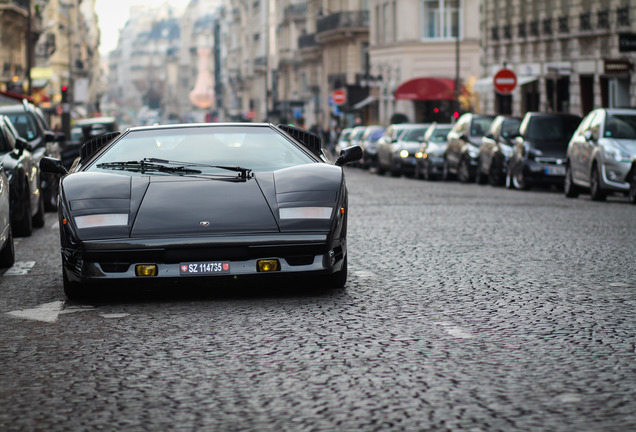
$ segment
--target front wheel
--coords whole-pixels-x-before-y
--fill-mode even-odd
[[[8,236],[7,241],[4,247],[0,253],[0,268],[8,268],[12,266],[15,262],[15,251],[12,233],[10,227],[8,230]]]
[[[468,160],[466,158],[462,158],[459,165],[458,170],[458,180],[463,183],[468,183],[472,181],[469,164]]]
[[[29,193],[28,188],[25,188],[23,200],[25,204],[25,208],[23,209],[21,218],[17,221],[13,227],[14,229],[14,234],[19,237],[28,237],[32,235],[33,229],[33,219]]]
[[[600,174],[598,166],[594,166],[592,170],[590,181],[590,189],[591,199],[595,201],[604,201],[607,196],[606,192],[602,190],[600,182]]]
[[[34,227],[38,228],[42,228],[45,224],[45,208],[43,196],[42,197],[41,193],[38,199],[38,210],[35,216],[33,216],[32,223]]]
[[[523,166],[518,168],[515,173],[511,175],[512,181],[514,188],[521,190],[525,190],[528,189],[528,184],[525,177],[523,173]]]
[[[574,198],[578,197],[579,193],[578,187],[574,184],[572,176],[572,171],[569,163],[566,167],[566,172],[564,182],[564,193],[567,198]]]
[[[82,284],[75,282],[70,281],[67,276],[66,269],[63,269],[63,284],[64,292],[66,296],[69,300],[75,300],[80,299],[86,296],[85,290],[83,288]]]
[[[342,288],[346,284],[348,273],[347,257],[345,256],[341,269],[338,271],[329,275],[325,276],[322,282],[327,289],[335,289]]]
[[[629,179],[629,183],[630,187],[628,192],[628,196],[629,200],[632,204],[636,204],[636,168],[633,168]]]

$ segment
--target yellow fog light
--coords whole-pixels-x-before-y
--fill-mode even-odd
[[[260,272],[268,272],[279,271],[280,269],[280,264],[278,260],[276,259],[264,259],[262,260],[258,260],[257,263],[257,271]]]
[[[141,264],[135,266],[135,272],[136,276],[156,276],[158,272],[158,268],[156,264]]]

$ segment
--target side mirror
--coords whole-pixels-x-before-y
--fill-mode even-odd
[[[63,165],[61,160],[55,158],[47,157],[43,157],[40,161],[40,167],[41,171],[54,174],[65,175],[69,172],[67,170]]]
[[[66,138],[65,134],[61,132],[57,132],[55,133],[54,134],[54,142],[64,142]]]
[[[359,146],[354,146],[343,149],[340,153],[340,155],[336,161],[334,165],[341,166],[346,165],[346,164],[358,161],[363,157],[363,149]]]
[[[45,142],[54,142],[55,140],[55,133],[51,131],[45,131],[43,135],[44,135],[44,138]]]
[[[20,156],[23,154],[24,150],[30,150],[30,147],[28,143],[24,138],[20,137],[16,137],[16,150],[18,150],[18,155]]]

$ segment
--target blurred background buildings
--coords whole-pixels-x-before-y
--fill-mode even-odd
[[[54,115],[61,111],[63,85],[70,87],[73,118],[106,114],[118,116],[121,125],[189,121],[273,121],[330,129],[358,124],[387,124],[400,118],[418,122],[447,121],[463,111],[521,114],[530,111],[564,111],[584,115],[595,107],[636,106],[636,6],[633,0],[190,0],[181,12],[166,4],[158,7],[132,7],[129,20],[120,33],[118,47],[105,59],[100,59],[98,21],[93,0],[0,0],[0,103],[13,103],[22,93]],[[516,73],[516,87],[506,95],[495,90],[494,75],[505,67]]]

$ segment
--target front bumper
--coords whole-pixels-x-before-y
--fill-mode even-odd
[[[272,275],[289,275],[301,273],[328,274],[341,270],[346,252],[346,239],[334,239],[329,242],[326,235],[314,234],[304,235],[295,234],[291,235],[266,235],[232,236],[209,239],[133,239],[118,241],[110,241],[104,240],[85,242],[62,249],[63,264],[69,281],[82,283],[115,280],[146,280],[206,278]],[[182,264],[195,262],[228,262],[230,267],[229,271],[221,274],[189,275],[182,275],[179,268]],[[257,270],[258,259],[279,259],[280,269],[275,272],[262,273]],[[157,264],[157,276],[136,276],[135,267],[140,264]]]
[[[540,184],[560,184],[564,182],[565,176],[565,167],[564,160],[560,158],[538,158],[535,160],[527,160],[524,167],[524,175],[529,182]]]
[[[613,161],[611,162],[605,162],[602,166],[601,175],[602,189],[606,190],[622,192],[628,192],[630,187],[629,183],[626,180],[628,174],[631,168],[631,162],[619,162]]]

